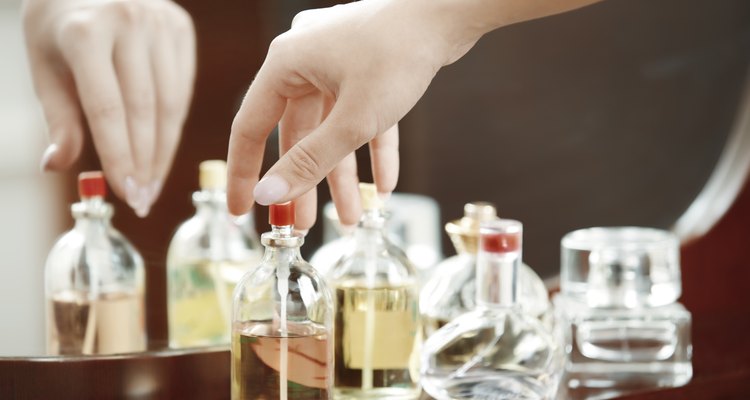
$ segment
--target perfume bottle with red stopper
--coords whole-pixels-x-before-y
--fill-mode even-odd
[[[83,172],[79,176],[79,192],[81,201],[72,205],[72,214],[75,219],[75,226],[57,241],[49,254],[45,268],[45,289],[47,301],[47,352],[52,355],[111,354],[142,351],[146,349],[146,337],[144,321],[144,288],[145,276],[143,259],[129,241],[110,224],[114,208],[105,201],[106,185],[102,172]]]
[[[232,399],[327,399],[332,397],[333,373],[333,303],[332,296],[322,277],[300,256],[300,248],[304,241],[303,235],[294,232],[294,203],[270,205],[269,218],[272,230],[260,236],[265,252],[260,264],[245,275],[236,287],[233,300],[232,357],[231,373]]]
[[[522,226],[519,221],[499,219],[483,223],[480,228],[480,247],[476,267],[476,309],[460,316],[435,332],[424,344],[421,368],[421,382],[424,390],[437,400],[474,399],[554,399],[562,371],[562,353],[558,342],[538,318],[525,312],[521,306],[518,293],[518,272],[521,264]]]

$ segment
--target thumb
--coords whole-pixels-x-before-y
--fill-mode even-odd
[[[257,202],[262,205],[276,204],[296,199],[316,186],[340,161],[373,138],[377,132],[377,126],[373,117],[364,111],[366,107],[358,105],[359,101],[348,101],[348,96],[342,95],[328,116],[319,127],[288,150],[268,171],[255,187],[253,194]]]
[[[35,62],[32,71],[32,76],[36,93],[41,103],[47,125],[51,143],[44,152],[41,162],[41,170],[46,171],[58,171],[67,169],[79,158],[83,145],[83,130],[82,115],[73,80],[71,76],[55,71],[49,63]]]

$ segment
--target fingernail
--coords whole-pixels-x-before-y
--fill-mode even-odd
[[[382,202],[387,202],[390,198],[392,194],[392,192],[379,192],[378,195]]]
[[[339,231],[341,236],[348,236],[354,233],[355,230],[357,226],[356,224],[351,224],[353,225],[339,225]]]
[[[309,233],[309,229],[295,229],[295,232],[302,235],[303,237],[307,235]]]
[[[132,177],[128,176],[125,180],[125,195],[127,204],[132,208],[137,216],[141,218],[145,217],[148,213],[150,209],[149,199],[150,195],[150,191],[149,187],[139,187],[136,182]]]
[[[238,225],[242,225],[246,222],[247,218],[247,214],[239,215],[240,216],[236,215],[230,214],[230,217],[234,224]]]
[[[50,144],[45,150],[41,159],[40,164],[40,172],[48,172],[49,163],[54,155],[58,149],[58,144]]]
[[[289,191],[290,187],[287,181],[280,177],[275,175],[265,177],[258,182],[253,192],[256,202],[262,205],[267,205],[274,204],[281,200]]]

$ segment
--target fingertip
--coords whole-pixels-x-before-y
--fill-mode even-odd
[[[53,160],[58,152],[58,145],[53,143],[48,146],[45,150],[40,161],[40,171],[44,173],[45,172],[49,172],[55,170],[55,164]]]
[[[271,175],[265,177],[258,182],[253,191],[253,195],[257,203],[265,206],[278,203],[283,201],[285,196],[289,193],[290,187],[289,183],[282,177],[277,175]]]
[[[258,180],[252,179],[231,178],[231,173],[227,188],[227,204],[229,212],[235,216],[241,216],[249,212],[253,205],[255,199],[252,194],[252,189]]]

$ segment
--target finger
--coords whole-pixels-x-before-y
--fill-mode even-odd
[[[280,119],[286,106],[286,99],[278,94],[273,86],[275,81],[268,67],[264,64],[249,89],[232,125],[229,145],[227,199],[230,212],[234,215],[240,215],[246,213],[252,205],[254,197],[253,190],[257,183],[265,147],[266,140],[271,131]],[[298,196],[310,189],[299,191]]]
[[[359,181],[357,171],[357,163],[355,153],[349,153],[331,172],[327,178],[329,184],[331,196],[337,211],[340,223],[345,226],[353,225],[357,223],[361,215],[362,210],[358,186]]]
[[[380,194],[387,197],[390,193],[394,191],[398,180],[399,168],[399,131],[397,123],[385,132],[377,136],[370,142],[371,166],[375,183]]]
[[[85,24],[85,20],[76,20],[75,23],[67,24],[60,34],[60,48],[73,74],[80,102],[92,133],[93,140],[109,183],[115,194],[124,199],[134,208],[138,203],[138,191],[132,176],[134,172],[123,102],[112,61],[112,40],[107,35],[95,28],[96,24]]]
[[[40,164],[42,171],[60,171],[68,168],[79,158],[83,145],[83,128],[82,113],[77,98],[77,94],[72,77],[68,76],[68,71],[55,71],[51,63],[42,61],[39,57],[31,56],[31,71],[36,93],[42,105],[49,132],[50,144],[45,151]]]
[[[179,22],[179,26],[173,27],[160,25],[154,33],[155,41],[151,54],[157,107],[156,136],[156,142],[152,165],[150,204],[156,201],[166,178],[173,163],[191,101],[195,72],[195,46],[194,31],[188,18],[188,22]]]
[[[137,205],[133,205],[137,215],[144,218],[150,210],[150,188],[156,138],[156,96],[153,79],[149,45],[144,32],[131,32],[125,34],[115,45],[113,60],[125,109],[130,150],[134,170],[131,176],[138,188],[138,194]]]
[[[341,160],[375,136],[377,125],[365,102],[361,100],[361,96],[352,92],[342,93],[333,109],[320,127],[301,140],[292,148],[271,168],[257,185],[254,192],[257,202],[263,205],[288,201],[301,195],[319,183]]]
[[[320,92],[316,91],[309,94],[288,100],[284,113],[279,123],[279,153],[281,157],[297,143],[318,127],[329,109],[323,96]],[[314,188],[296,199],[295,198],[296,216],[296,226],[303,231],[313,226],[316,218],[317,192]]]
[[[313,226],[316,220],[317,206],[317,191],[315,187],[313,188],[295,200],[295,230],[302,231],[305,233]]]

